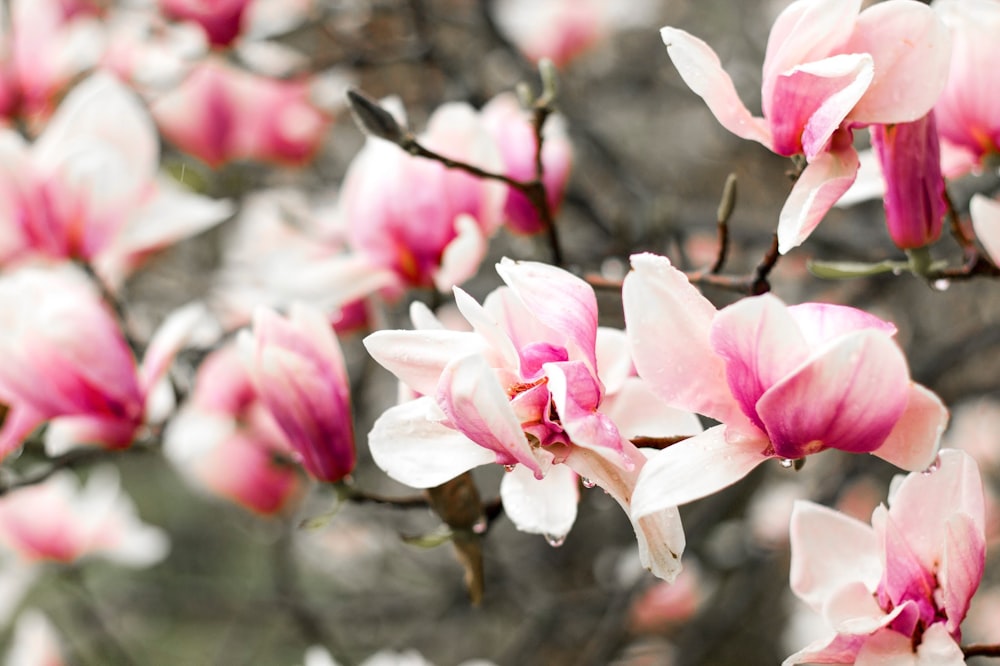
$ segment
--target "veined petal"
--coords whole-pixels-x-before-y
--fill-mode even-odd
[[[632,515],[639,518],[668,507],[679,506],[714,493],[740,480],[756,467],[769,458],[761,452],[768,446],[765,439],[746,438],[731,442],[726,440],[726,425],[719,425],[691,438],[681,441],[651,455],[640,473],[632,499]]]
[[[844,48],[845,53],[869,53],[874,61],[874,78],[869,89],[850,114],[851,120],[861,124],[907,122],[916,120],[929,112],[940,96],[947,81],[951,50],[951,36],[946,26],[928,5],[901,0],[888,0],[870,7],[859,15],[853,34]]]
[[[970,201],[970,212],[973,228],[978,238],[995,264],[1000,264],[1000,201],[989,198],[981,194],[975,194]]]
[[[622,437],[618,430],[607,416],[596,411],[601,399],[601,388],[599,382],[590,374],[590,370],[579,360],[559,363],[546,363],[543,367],[548,378],[548,389],[563,428],[569,436],[573,444],[590,448],[602,448],[621,452],[622,444]]]
[[[767,390],[758,402],[757,411],[778,456],[794,459],[827,448],[835,448],[851,452],[872,452],[882,445],[904,412],[908,399],[910,382],[905,357],[893,341],[879,331],[860,331],[840,338],[797,370]]]
[[[683,80],[693,92],[703,98],[711,111],[726,129],[742,138],[757,141],[767,147],[771,148],[771,137],[764,119],[752,115],[739,98],[729,75],[724,71],[717,55],[706,43],[684,31],[670,27],[664,27],[661,31],[661,37],[667,47],[667,51]]]
[[[444,330],[382,330],[373,333],[365,338],[363,342],[370,355],[377,361],[415,391],[421,394],[434,395],[443,368],[455,357],[480,352],[483,347],[481,339],[473,333]]]
[[[453,425],[471,440],[496,454],[496,462],[503,464],[524,463],[539,478],[544,475],[549,460],[544,460],[544,455],[536,456],[510,403],[509,397],[484,358],[478,354],[459,358],[444,368],[436,393],[437,403]]]
[[[569,532],[576,518],[579,498],[579,477],[566,465],[559,464],[551,467],[542,479],[537,479],[527,467],[518,466],[504,475],[500,487],[500,495],[505,512],[517,529],[523,532],[547,535],[556,538],[562,538]]]
[[[369,445],[373,460],[388,476],[406,485],[416,488],[428,488],[440,485],[477,466],[494,462],[495,456],[492,452],[474,443],[460,432],[441,423],[442,415],[431,397],[425,397],[389,408],[377,419],[369,435]]]
[[[861,330],[872,329],[882,332],[889,336],[894,335],[897,331],[896,326],[860,309],[847,306],[824,303],[805,303],[787,307],[788,311],[811,348],[815,349],[842,335]]]
[[[821,153],[809,163],[796,182],[780,213],[778,227],[779,251],[784,254],[804,242],[839,198],[849,189],[856,176],[859,165],[858,155],[853,147],[847,146],[841,150]]]
[[[792,513],[790,527],[791,558],[790,581],[792,591],[817,612],[821,612],[829,599],[840,589],[859,581],[870,591],[875,589],[882,572],[882,568],[875,535],[870,526],[824,506],[801,500],[796,501]]]
[[[932,465],[938,452],[942,435],[948,421],[948,410],[937,395],[921,385],[911,382],[906,409],[901,416],[884,442],[873,454],[907,471],[923,471]]]
[[[725,361],[711,348],[708,335],[717,310],[689,281],[684,274],[673,267],[667,258],[651,254],[640,254],[631,257],[633,269],[625,279],[623,287],[623,302],[627,333],[638,374],[649,384],[656,395],[669,405],[703,414],[725,423],[751,425],[727,387]]]
[[[981,528],[971,516],[961,513],[955,513],[947,522],[943,556],[938,574],[938,582],[943,594],[943,605],[947,620],[947,630],[953,635],[957,635],[961,624],[968,610],[972,598],[979,586],[984,571],[986,546],[984,535]]]

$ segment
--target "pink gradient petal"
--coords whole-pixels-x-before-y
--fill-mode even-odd
[[[966,615],[972,598],[979,587],[984,572],[986,547],[982,525],[977,525],[975,519],[970,515],[958,513],[950,517],[946,525],[945,546],[938,577],[943,594],[943,607],[948,619],[946,626],[951,635],[958,635],[961,622]]]
[[[961,647],[943,623],[935,623],[924,632],[921,642],[917,649],[917,657],[916,666],[965,666],[967,662]]]
[[[597,376],[601,379],[607,394],[612,394],[618,391],[627,380],[629,376],[635,374],[634,366],[629,351],[627,334],[622,330],[605,327],[598,327],[596,341]]]
[[[880,331],[890,336],[897,332],[896,326],[860,309],[842,305],[823,303],[806,303],[787,307],[788,311],[811,348],[816,348],[842,335],[856,331],[871,329]]]
[[[885,613],[875,599],[871,589],[861,582],[856,580],[831,591],[822,608],[822,613],[825,619],[839,632],[847,634],[869,634],[889,625],[892,621],[904,608],[899,607],[889,614]]]
[[[472,333],[446,330],[382,330],[371,334],[364,339],[364,345],[373,358],[416,392],[426,395],[433,395],[444,367],[457,355],[479,352],[483,346],[481,340]]]
[[[824,506],[805,501],[795,501],[790,526],[791,558],[790,582],[793,592],[818,612],[822,612],[828,598],[838,590],[861,580],[869,591],[875,589],[883,570],[874,532],[870,526]]]
[[[481,446],[494,452],[496,462],[503,464],[524,463],[539,478],[543,476],[550,460],[545,460],[545,454],[536,455],[525,435],[511,405],[509,396],[484,358],[478,354],[457,359],[447,366],[442,373],[436,394],[437,402],[451,423],[464,435]]]
[[[782,662],[782,666],[794,666],[800,664],[853,664],[867,636],[835,634],[829,637],[822,639],[791,655]]]
[[[623,287],[623,302],[627,332],[637,371],[659,397],[669,405],[706,415],[721,422],[753,428],[730,392],[726,379],[725,363],[710,346],[709,334],[716,311],[712,305],[667,258],[651,254],[641,254],[631,257],[633,269],[625,279]]]
[[[881,446],[873,454],[907,471],[923,471],[932,465],[938,452],[942,435],[948,422],[948,410],[937,395],[919,384],[911,383],[905,410]]]
[[[440,485],[475,467],[495,462],[496,456],[491,451],[473,442],[461,433],[439,422],[443,416],[431,397],[423,397],[390,408],[377,419],[369,435],[369,445],[373,460],[387,475],[403,484],[416,488],[428,488]]]
[[[893,608],[899,608],[906,603],[914,604],[919,613],[914,619],[924,620],[925,624],[931,622],[936,614],[931,602],[936,584],[934,568],[926,568],[914,552],[911,541],[918,537],[912,530],[904,531],[903,527],[890,515],[886,515],[882,518],[873,521],[877,535],[881,538],[884,561],[884,574],[879,586],[878,595],[880,602],[885,603],[887,599]],[[939,550],[941,541],[935,544],[935,551]]]
[[[183,348],[198,325],[211,316],[203,303],[195,302],[178,309],[169,315],[160,326],[147,346],[140,372],[140,381],[143,392],[148,393],[156,382],[164,376],[177,353]]]
[[[487,252],[487,241],[482,230],[471,215],[461,214],[455,218],[455,236],[443,249],[439,268],[433,272],[432,277],[435,286],[439,291],[445,292],[474,276]]]
[[[783,255],[804,242],[839,198],[849,189],[855,178],[859,167],[858,155],[852,147],[848,146],[840,150],[822,153],[809,163],[796,182],[780,213],[778,227],[779,250]]]
[[[601,412],[607,415],[617,427],[622,436],[627,439],[642,437],[650,438],[695,435],[704,430],[696,414],[667,406],[652,392],[647,383],[636,377],[629,377],[616,393],[605,396],[601,406]]]
[[[548,380],[548,387],[552,401],[559,415],[562,426],[574,445],[590,448],[600,448],[620,452],[622,448],[622,437],[615,425],[607,415],[596,411],[601,398],[601,388],[599,382],[590,374],[589,370],[580,360],[560,363],[548,363],[543,366]]]
[[[866,638],[856,657],[855,666],[917,666],[917,658],[912,649],[912,637],[888,629],[884,629]]]
[[[981,194],[975,194],[969,204],[972,223],[976,235],[994,263],[1000,265],[1000,201],[989,198]]]
[[[744,412],[760,430],[766,429],[756,412],[757,402],[766,391],[807,359],[810,349],[784,304],[775,296],[766,294],[758,297],[743,299],[719,311],[710,329],[710,342],[716,353],[726,361],[726,372],[729,388]]]
[[[766,440],[749,438],[732,441],[727,440],[727,426],[719,425],[691,438],[679,442],[652,454],[640,473],[632,499],[632,516],[639,518],[668,507],[683,505],[716,492],[737,482],[769,458],[761,452],[768,446]]]
[[[711,111],[725,128],[739,137],[757,141],[767,147],[771,147],[771,137],[764,119],[753,116],[738,97],[731,78],[723,69],[717,55],[706,43],[682,30],[666,26],[661,31],[661,37],[674,64],[682,78],[691,90],[703,98]]]
[[[927,5],[906,0],[888,0],[870,7],[860,14],[852,37],[844,47],[844,53],[870,53],[875,63],[875,76],[870,88],[851,113],[851,119],[859,123],[897,123],[917,120],[931,110],[944,88],[948,75],[950,61],[951,37],[947,27]]]
[[[455,287],[454,292],[455,303],[460,313],[472,328],[475,333],[485,341],[485,346],[491,355],[497,357],[493,362],[507,368],[514,369],[518,367],[519,359],[518,351],[505,330],[491,315],[488,310],[477,302],[463,290]]]
[[[527,467],[519,466],[504,475],[500,487],[500,496],[503,503],[504,511],[519,531],[536,534],[543,534],[556,539],[563,538],[570,530],[576,518],[579,495],[579,482],[577,474],[566,465],[553,465],[542,479],[537,479]]]
[[[46,416],[26,405],[11,405],[0,429],[0,460],[2,460],[19,448],[30,433],[44,421]]]
[[[882,445],[906,408],[910,384],[906,359],[893,341],[879,331],[862,331],[842,337],[795,372],[768,389],[757,404],[757,412],[767,431],[777,456],[795,459],[826,448],[835,448],[852,452],[870,452]]]

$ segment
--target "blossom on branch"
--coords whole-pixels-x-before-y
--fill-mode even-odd
[[[456,304],[473,331],[452,331],[425,324],[422,331],[377,331],[364,340],[371,355],[422,397],[389,409],[377,420],[368,440],[375,462],[397,481],[419,488],[435,487],[474,467],[493,462],[508,468],[500,490],[505,509],[519,530],[548,535],[551,542],[560,543],[575,519],[579,477],[606,490],[625,509],[636,531],[643,565],[668,581],[677,576],[684,539],[677,510],[669,506],[636,520],[631,510],[633,488],[647,458],[628,438],[687,435],[701,430],[693,415],[663,406],[632,373],[622,333],[598,328],[596,296],[589,285],[561,269],[538,263],[505,260],[496,267],[507,286],[493,291],[482,306],[456,287]]]
[[[947,418],[946,408],[932,392],[910,380],[906,359],[892,338],[895,326],[857,309],[813,302],[789,307],[770,294],[744,299],[719,311],[664,257],[645,254],[632,256],[633,271],[626,277],[623,292],[626,325],[636,368],[653,392],[668,404],[716,419],[722,424],[654,454],[641,474],[632,507],[639,515],[692,501],[731,485],[769,458],[796,460],[828,448],[858,453],[869,452],[907,470],[923,470],[933,463]]]
[[[962,622],[982,578],[985,556],[983,485],[975,461],[959,450],[942,450],[939,469],[927,474],[913,473],[893,483],[888,506],[880,505],[873,513],[870,526],[825,507],[805,501],[797,502],[791,521],[791,589],[812,608],[822,614],[835,633],[785,659],[785,666],[806,663],[888,663],[918,666],[958,666],[966,662],[959,644]]]

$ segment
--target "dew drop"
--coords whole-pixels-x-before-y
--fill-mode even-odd
[[[780,459],[780,464],[782,468],[789,469],[793,467],[795,461],[785,458]]]
[[[582,480],[582,484],[585,488],[589,489],[593,488],[598,484],[592,480],[584,477]]]
[[[485,534],[487,530],[488,526],[488,519],[484,516],[480,516],[475,522],[472,526],[472,531],[477,534]]]
[[[895,276],[899,276],[903,274],[905,271],[905,269],[901,267],[894,267],[892,270],[892,274]]]
[[[940,455],[937,455],[928,467],[924,470],[922,472],[923,475],[928,476],[932,474],[938,470],[941,466]]]
[[[515,464],[505,464],[504,467],[505,472],[509,473],[514,471],[514,470],[516,466]]]
[[[563,545],[566,539],[566,535],[558,535],[545,534],[544,537],[550,547],[557,548]]]
[[[947,290],[950,286],[951,282],[947,279],[938,279],[933,282],[932,286],[935,290],[943,292]]]

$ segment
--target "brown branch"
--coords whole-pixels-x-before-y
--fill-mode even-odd
[[[736,188],[737,182],[735,173],[731,173],[727,176],[717,213],[718,250],[716,259],[709,271],[710,274],[718,274],[722,269],[727,259],[729,247],[729,235],[728,222],[734,209],[736,201]]]
[[[963,654],[966,658],[979,656],[992,657],[1000,657],[1000,644],[971,644],[961,647]]]

